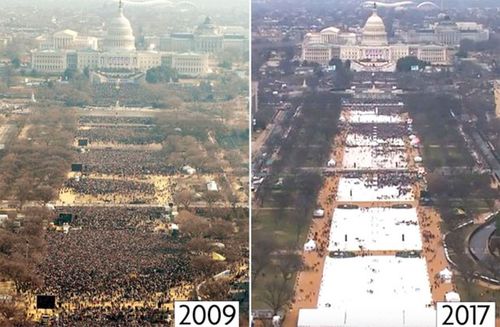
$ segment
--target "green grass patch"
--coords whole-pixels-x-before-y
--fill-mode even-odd
[[[266,285],[267,285],[273,282],[273,280],[277,280],[282,281],[282,276],[281,278],[280,273],[275,266],[270,265],[270,266],[266,268],[252,285],[252,309],[272,309],[262,300],[266,290]],[[295,272],[287,282],[292,288],[296,278],[296,274]]]
[[[304,228],[299,235],[298,242],[297,241],[297,233],[295,225],[294,226],[292,215],[294,214],[294,210],[290,209],[281,210],[277,209],[266,209],[264,208],[259,210],[257,214],[254,213],[252,219],[252,228],[254,233],[265,233],[270,234],[277,243],[279,249],[284,249],[292,247],[294,248],[298,245],[305,243],[308,231],[308,228]]]

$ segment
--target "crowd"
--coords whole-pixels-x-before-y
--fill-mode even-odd
[[[164,208],[160,207],[129,208],[125,207],[78,207],[64,208],[62,207],[57,209],[61,213],[72,214],[72,219],[71,224],[73,227],[94,230],[110,229],[117,230],[126,230],[146,232],[152,232],[154,228],[153,223],[157,220],[161,219],[165,213]]]
[[[154,196],[155,192],[154,185],[150,183],[128,180],[114,180],[108,179],[86,178],[82,178],[80,179],[70,179],[65,182],[64,187],[73,189],[75,192],[90,195],[103,195],[115,193],[118,193],[122,195],[135,195],[137,194]]]
[[[396,199],[406,196],[412,192],[412,187],[417,181],[417,177],[416,175],[404,172],[389,172],[370,174],[365,174],[358,172],[352,172],[344,175],[345,178],[358,180],[363,183],[365,188],[371,188],[382,189],[387,187],[391,187],[396,188],[398,193]]]
[[[36,291],[37,294],[55,294],[62,310],[60,317],[55,322],[55,326],[126,326],[149,326],[157,319],[165,320],[165,316],[160,317],[163,311],[157,310],[165,303],[170,301],[170,290],[192,281],[194,277],[190,264],[190,257],[183,238],[173,238],[163,233],[154,232],[155,220],[161,219],[164,209],[160,208],[137,208],[115,207],[111,208],[82,207],[58,208],[59,213],[72,213],[71,229],[66,233],[53,230],[47,230],[47,255],[38,270],[44,281],[44,286]],[[158,305],[151,305],[151,301],[158,301]]]
[[[67,233],[53,231],[48,233],[48,255],[39,269],[45,281],[45,287],[39,293],[57,294],[59,301],[75,301],[91,303],[113,301],[121,302],[132,301],[140,301],[157,292],[166,292],[177,284],[190,278],[189,254],[178,240],[170,240],[164,235],[157,233],[126,229],[90,229],[84,228],[71,230]]]
[[[153,126],[115,126],[109,125],[111,126],[104,126],[94,127],[87,129],[79,129],[76,134],[76,138],[81,139],[88,139],[92,142],[104,142],[128,144],[140,144],[142,145],[154,143],[159,143],[163,141],[164,137],[158,130],[155,134]]]
[[[392,123],[394,124],[375,124],[368,123],[364,124],[356,124],[350,125],[349,130],[352,134],[371,135],[376,135],[377,138],[381,139],[400,138],[406,134],[406,125],[404,124]]]
[[[101,116],[94,115],[90,116],[81,116],[79,119],[79,125],[93,125],[112,124],[123,125],[121,124],[136,125],[154,125],[155,120],[154,117],[134,116]]]
[[[84,172],[90,172],[106,174],[117,174],[127,176],[131,176],[147,174],[173,174],[177,172],[176,168],[165,165],[165,159],[160,151],[146,150],[130,150],[132,151],[109,149],[93,149],[77,155],[77,160],[84,165]]]
[[[160,308],[147,308],[130,306],[122,308],[113,305],[101,307],[84,307],[69,311],[62,311],[58,317],[51,318],[50,325],[56,327],[70,326],[77,327],[95,327],[108,326],[112,327],[125,326],[137,327],[162,326],[169,326],[172,321],[171,312],[169,308],[163,310]]]

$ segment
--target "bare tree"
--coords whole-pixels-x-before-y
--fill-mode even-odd
[[[229,279],[220,279],[216,280],[212,278],[204,283],[200,288],[199,296],[203,299],[209,301],[223,301],[227,300],[229,293],[231,284]]]
[[[291,285],[287,282],[279,279],[275,279],[265,285],[265,289],[261,296],[261,301],[267,305],[272,309],[274,314],[277,314],[280,310],[284,309],[291,299],[293,295],[293,289]]]
[[[185,233],[193,237],[203,237],[207,233],[209,226],[209,222],[204,218],[195,215],[187,211],[181,211],[176,218],[176,222],[180,225],[181,232]]]
[[[193,199],[194,195],[192,191],[188,189],[182,189],[181,191],[177,192],[174,196],[174,201],[183,205],[185,210],[189,210],[189,207]]]
[[[302,263],[302,258],[299,254],[295,253],[288,253],[280,256],[277,260],[276,266],[280,271],[282,275],[284,281],[287,281],[291,279],[294,273],[302,269],[303,261]]]

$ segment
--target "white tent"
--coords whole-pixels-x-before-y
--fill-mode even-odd
[[[442,281],[446,283],[451,283],[453,274],[448,268],[446,268],[439,272],[439,276],[441,280]]]
[[[277,327],[281,326],[281,317],[278,315],[274,315],[272,319],[272,323],[273,327]]]
[[[461,301],[460,296],[458,293],[452,291],[445,294],[445,301],[448,302],[459,302]]]
[[[192,175],[196,173],[196,169],[195,169],[192,167],[187,165],[183,167],[182,170],[186,173],[190,175]]]
[[[414,159],[415,162],[422,162],[423,160],[423,158],[419,156],[415,156]]]
[[[207,183],[207,190],[210,191],[218,192],[218,187],[215,181],[209,181],[211,182]]]
[[[313,217],[318,218],[319,218],[323,217],[325,213],[324,209],[320,208],[316,209],[315,209],[313,213]]]
[[[312,239],[310,240],[304,244],[304,251],[308,252],[313,251],[316,249],[316,243]]]
[[[329,160],[327,164],[328,167],[332,167],[336,165],[336,162],[333,158]]]

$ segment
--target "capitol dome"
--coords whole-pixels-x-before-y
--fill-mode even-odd
[[[197,27],[195,33],[199,35],[216,35],[220,34],[217,26],[213,22],[211,18],[210,17],[206,17],[205,21]]]
[[[129,20],[124,16],[123,11],[123,6],[120,0],[119,10],[115,16],[109,21],[107,28],[107,34],[104,39],[103,44],[104,50],[108,51],[113,50],[135,50],[135,39],[131,25]]]
[[[365,25],[363,29],[362,40],[362,45],[373,46],[383,46],[388,44],[387,35],[384,23],[381,17],[377,13],[375,9],[371,16],[367,20]]]

